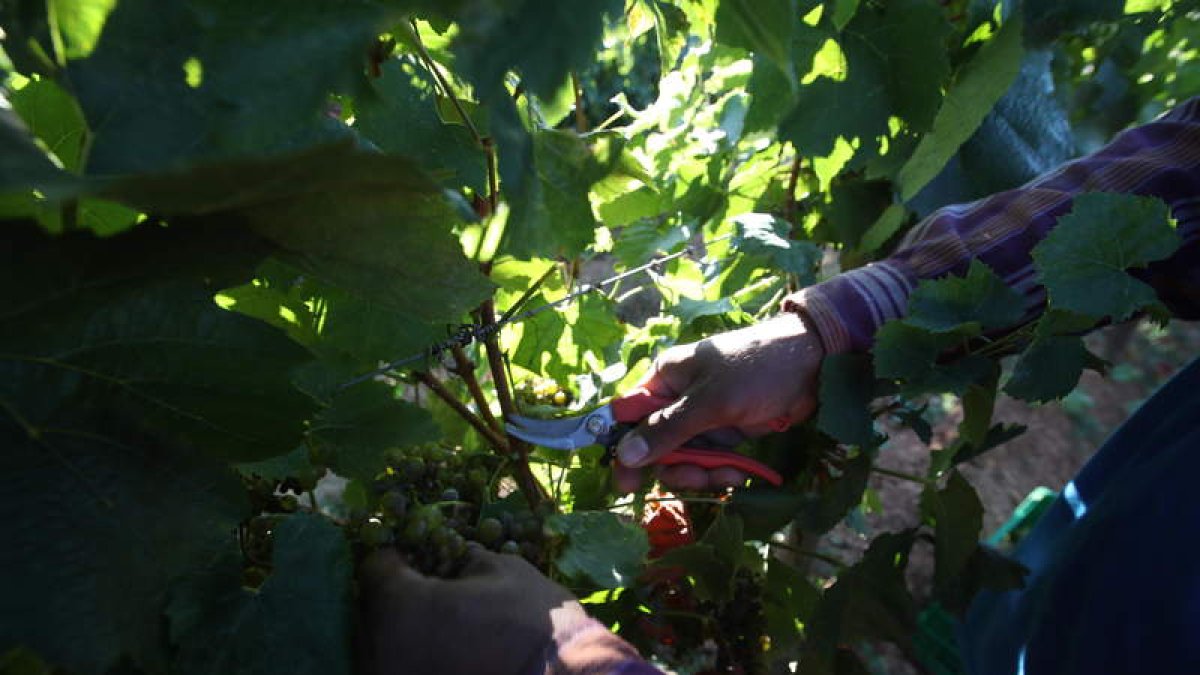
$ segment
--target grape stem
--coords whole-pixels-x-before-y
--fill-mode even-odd
[[[930,481],[919,476],[875,465],[871,469],[873,472],[899,479],[908,481],[923,485],[929,485]]]
[[[547,498],[544,488],[533,474],[529,465],[530,444],[510,436],[507,443],[494,446],[498,449],[503,448],[515,452],[518,456],[514,469],[514,477],[534,513]],[[497,331],[487,331],[484,346],[502,414],[507,418],[517,413],[512,396],[509,380],[505,369],[503,356],[498,344]],[[496,319],[494,298],[490,297],[479,307],[479,319],[485,328],[495,325]]]
[[[466,421],[478,432],[499,452],[504,452],[508,450],[509,446],[505,438],[484,422],[482,418],[475,414],[465,405],[436,378],[428,372],[422,371],[414,371],[414,376]]]
[[[772,541],[767,543],[771,547],[784,549],[802,556],[808,557],[828,564],[839,570],[842,570],[848,567],[845,563],[829,555],[809,550],[802,549],[785,543]]]
[[[475,403],[479,415],[487,425],[499,433],[503,428],[492,413],[490,407],[475,373],[475,365],[467,356],[463,348],[459,345],[453,345],[451,350],[456,366],[455,373],[463,380]]]

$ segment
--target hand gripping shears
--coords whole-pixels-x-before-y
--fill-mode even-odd
[[[652,395],[647,389],[640,388],[582,415],[550,419],[538,419],[515,415],[510,416],[506,429],[511,435],[536,445],[568,451],[596,444],[605,446],[611,452],[622,437],[653,412],[671,404],[674,399]],[[657,464],[667,466],[682,464],[691,464],[707,469],[730,467],[762,479],[777,486],[782,484],[782,477],[768,466],[731,450],[714,447],[714,443],[698,437],[658,459]]]

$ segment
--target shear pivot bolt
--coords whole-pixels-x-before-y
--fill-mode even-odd
[[[597,435],[604,433],[607,429],[607,425],[601,417],[594,416],[587,419],[586,423],[586,429],[591,433]]]

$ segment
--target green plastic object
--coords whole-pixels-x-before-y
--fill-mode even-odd
[[[918,617],[918,632],[914,639],[914,646],[918,658],[928,671],[934,675],[965,675],[955,636],[955,618],[936,603],[932,603],[923,610]],[[1020,541],[1036,523],[1057,496],[1057,492],[1040,486],[1030,492],[1016,508],[1010,518],[985,541],[988,545],[1003,549],[1010,548]]]

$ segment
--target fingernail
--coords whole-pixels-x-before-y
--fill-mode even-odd
[[[633,434],[628,434],[622,438],[617,447],[617,452],[618,458],[622,464],[632,467],[639,466],[649,453],[649,448],[644,439],[637,435]]]

